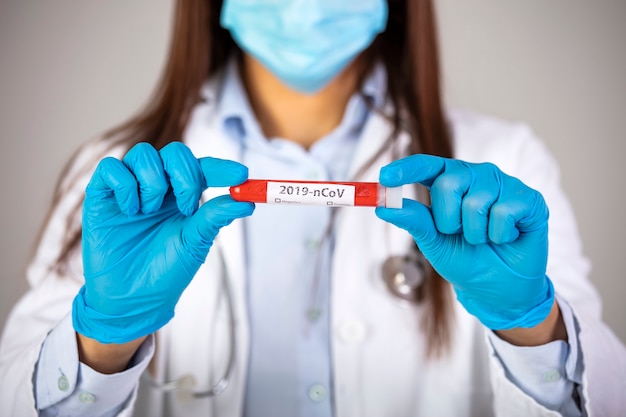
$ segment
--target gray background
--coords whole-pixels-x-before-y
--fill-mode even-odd
[[[623,207],[626,195],[623,179],[624,127],[626,116],[626,2],[619,0],[526,0],[520,3],[497,0],[439,0],[446,96],[449,104],[488,113],[514,121],[527,121],[544,140],[561,164],[564,186],[572,201],[588,255],[595,265],[591,277],[605,301],[604,317],[622,340],[626,340],[625,306],[626,286],[623,270],[626,224]],[[13,304],[26,289],[24,269],[50,201],[53,187],[63,164],[79,144],[128,117],[146,101],[162,67],[167,44],[173,2],[164,0],[102,1],[58,0],[0,0],[0,190],[2,197],[0,264],[0,320],[3,324]]]

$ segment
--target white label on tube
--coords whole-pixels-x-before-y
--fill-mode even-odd
[[[355,186],[351,185],[316,183],[302,183],[276,182],[268,181],[267,186],[267,204],[273,204],[296,205],[298,204],[311,205],[336,206],[354,206],[355,194]]]

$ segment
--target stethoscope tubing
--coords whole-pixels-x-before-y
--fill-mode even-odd
[[[217,238],[213,247],[218,253],[222,270],[222,288],[225,292],[229,319],[229,354],[226,368],[222,376],[208,389],[198,391],[194,390],[195,382],[195,378],[191,375],[184,375],[176,379],[162,383],[158,383],[148,372],[144,372],[145,378],[151,387],[166,393],[171,393],[183,391],[194,399],[208,398],[217,396],[224,392],[230,384],[233,373],[237,343],[237,338],[235,330],[235,318],[234,305],[232,291],[230,284],[230,279],[222,246]]]

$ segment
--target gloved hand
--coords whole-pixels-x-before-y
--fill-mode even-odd
[[[125,343],[156,331],[172,318],[177,301],[205,259],[219,229],[238,218],[250,215],[254,209],[253,203],[236,202],[226,195],[215,198],[198,207],[201,194],[207,187],[221,187],[237,185],[247,180],[247,168],[236,162],[211,158],[196,159],[184,144],[176,142],[168,145],[158,152],[146,142],[134,146],[121,161],[114,158],[105,158],[98,165],[87,187],[83,206],[82,243],[85,283],[73,301],[73,327],[79,333],[103,343]]]
[[[380,218],[407,230],[413,237],[425,257],[439,274],[452,284],[458,299],[466,309],[490,329],[501,330],[523,327],[533,327],[543,321],[549,314],[554,300],[554,289],[546,273],[548,249],[548,209],[541,194],[502,172],[493,164],[474,164],[428,155],[417,154],[395,161],[380,170],[380,181],[383,186],[393,187],[411,183],[420,183],[430,189],[431,207],[405,198],[402,209],[377,208],[376,213]]]

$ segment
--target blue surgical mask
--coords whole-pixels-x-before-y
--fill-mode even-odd
[[[224,0],[221,16],[221,26],[229,30],[236,43],[245,51],[253,56],[284,83],[297,91],[309,94],[319,91],[337,76],[360,53],[368,47],[379,33],[385,30],[388,15],[387,0]]]

